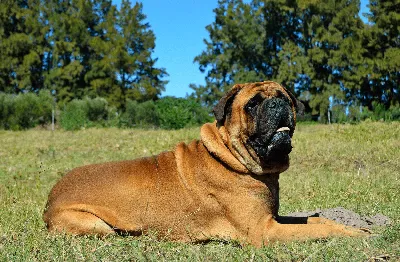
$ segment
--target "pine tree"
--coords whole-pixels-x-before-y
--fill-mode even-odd
[[[243,82],[258,81],[266,78],[265,73],[269,73],[266,67],[270,64],[263,62],[269,58],[264,56],[266,52],[264,46],[264,39],[262,36],[263,28],[254,17],[256,15],[250,5],[244,3],[240,0],[218,0],[218,7],[214,10],[215,16],[215,20],[213,24],[207,26],[206,28],[209,33],[210,41],[204,40],[207,49],[199,55],[195,57],[194,61],[199,63],[201,72],[207,72],[206,79],[206,86],[200,86],[190,85],[201,102],[207,106],[212,106],[233,83],[238,82]]]
[[[48,36],[48,41],[50,44],[50,51],[46,54],[48,70],[45,76],[45,83],[48,88],[56,92],[58,101],[63,104],[75,98],[82,98],[84,94],[84,86],[82,86],[82,78],[84,74],[83,57],[82,46],[87,43],[89,34],[83,20],[84,10],[77,4],[83,4],[76,1],[49,0],[45,7],[45,15],[51,29],[51,31]]]
[[[162,80],[167,74],[164,68],[156,68],[155,64],[158,60],[151,57],[155,47],[155,36],[150,27],[149,23],[145,22],[146,17],[143,13],[143,5],[137,2],[132,8],[129,0],[123,0],[121,4],[121,9],[119,13],[119,17],[117,24],[121,31],[122,36],[121,41],[118,45],[119,50],[117,57],[118,59],[116,65],[117,76],[120,80],[120,86],[123,91],[125,99],[144,101],[157,98],[165,88],[166,81]]]
[[[132,7],[130,2],[124,0],[121,4],[121,9],[117,10],[113,5],[107,15],[98,26],[104,34],[94,37],[91,42],[92,49],[95,50],[98,59],[92,63],[92,69],[87,75],[86,79],[90,84],[93,91],[99,96],[106,97],[109,103],[119,108],[124,106],[127,100],[143,101],[155,99],[159,96],[164,89],[166,81],[162,80],[167,74],[164,68],[156,68],[155,64],[157,60],[151,57],[155,47],[155,36],[148,23],[144,22],[146,18],[142,11],[143,7],[142,4],[137,3]]]
[[[16,93],[30,91],[38,91],[43,85],[42,69],[43,65],[43,54],[46,43],[45,35],[49,29],[44,22],[41,12],[41,0],[21,0],[17,1],[0,1],[0,91],[11,93]]]
[[[363,65],[365,69],[360,72],[361,77],[360,89],[354,94],[363,104],[371,109],[373,108],[373,102],[379,102],[388,107],[400,102],[400,92],[399,88],[400,84],[400,0],[389,1],[381,0],[370,1],[369,7],[371,12],[368,16],[370,24],[366,25],[363,37],[363,42],[365,62]]]
[[[206,86],[189,86],[195,91],[194,95],[200,101],[209,106],[213,105],[218,98],[234,83],[270,80],[280,81],[293,91],[295,87],[304,81],[304,75],[307,70],[307,60],[300,46],[300,32],[299,9],[295,1],[273,0],[254,0],[247,4],[240,0],[232,1],[226,1],[220,0],[218,6],[215,10],[215,22],[207,27],[211,41],[205,40],[206,48],[199,56],[195,57],[194,61],[199,63],[202,73],[208,70],[206,78]]]
[[[310,78],[309,85],[306,89],[311,95],[310,105],[313,109],[313,113],[324,117],[330,106],[330,101],[346,101],[346,88],[350,88],[354,87],[352,76],[356,74],[356,69],[354,66],[360,58],[360,46],[359,37],[362,27],[362,22],[358,15],[359,7],[359,0],[348,1],[344,0],[339,1],[335,0],[321,1],[317,0],[305,4],[302,12],[303,34],[304,36],[302,46],[308,59],[308,64],[311,68],[311,72],[308,73]]]
[[[90,43],[90,47],[94,54],[91,61],[91,67],[85,77],[86,82],[90,85],[90,90],[89,95],[93,97],[97,96],[107,98],[108,103],[118,108],[122,107],[125,100],[123,95],[123,91],[118,83],[117,75],[115,71],[116,66],[123,52],[122,41],[122,37],[116,27],[118,12],[116,6],[111,6],[105,17],[101,21],[100,23],[96,25],[96,28],[100,33],[92,37]]]
[[[318,0],[309,1],[263,0],[254,0],[249,3],[245,3],[240,0],[220,0],[218,6],[215,10],[215,22],[207,27],[211,41],[205,40],[206,48],[195,60],[200,66],[200,70],[207,73],[205,86],[191,86],[197,99],[207,105],[212,105],[233,83],[266,80],[277,80],[307,101],[312,108],[315,114],[325,115],[330,105],[330,100],[344,102],[348,101],[348,93],[359,83],[358,67],[362,58],[362,52],[360,37],[363,26],[362,22],[358,15],[360,0],[330,0],[326,1]]]
[[[2,62],[0,66],[0,90],[9,93],[16,93],[30,91],[36,92],[41,89],[47,89],[52,90],[60,104],[64,104],[75,98],[81,99],[87,96],[93,98],[98,96],[106,98],[110,104],[119,108],[123,108],[127,99],[143,101],[150,99],[156,99],[164,89],[166,82],[162,79],[167,75],[166,70],[155,66],[157,59],[151,58],[155,47],[155,36],[149,24],[145,22],[146,17],[142,11],[142,4],[131,5],[130,1],[123,1],[121,11],[117,10],[110,0],[51,0],[47,1],[35,0],[0,1],[0,58]]]

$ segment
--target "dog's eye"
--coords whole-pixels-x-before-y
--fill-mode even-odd
[[[289,98],[288,100],[288,97],[283,94],[280,90],[277,90],[278,96],[277,94],[277,98],[281,98],[282,99],[290,105],[292,106],[293,103],[292,102]]]
[[[251,113],[255,111],[253,110],[258,107],[262,102],[265,99],[259,94],[257,94],[257,95],[250,99],[246,105],[245,104],[245,109],[247,113]]]

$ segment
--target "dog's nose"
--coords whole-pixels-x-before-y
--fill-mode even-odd
[[[291,119],[290,114],[290,105],[284,100],[280,98],[270,98],[272,99],[267,99],[263,101],[262,105],[260,106],[259,115],[257,123],[257,132],[263,134],[264,138],[270,139],[277,130],[281,127],[292,127],[290,119]]]
[[[287,102],[280,98],[272,98],[264,101],[263,110],[268,116],[268,119],[278,123],[280,123],[282,119],[287,119],[289,112],[289,108]]]

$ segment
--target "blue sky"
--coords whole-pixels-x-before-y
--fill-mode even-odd
[[[204,38],[208,38],[208,34],[205,27],[214,21],[214,16],[213,9],[217,7],[217,0],[143,0],[143,12],[147,16],[147,20],[156,36],[156,47],[152,58],[158,58],[156,66],[165,68],[170,75],[165,79],[170,81],[166,86],[166,90],[161,95],[168,96],[184,97],[193,91],[188,87],[190,83],[199,84],[205,84],[204,77],[206,76],[200,72],[198,64],[193,62],[194,57],[198,55],[205,49]],[[361,0],[361,14],[368,12],[367,6],[369,0]],[[119,7],[121,0],[112,0]],[[132,4],[136,2],[131,0]]]

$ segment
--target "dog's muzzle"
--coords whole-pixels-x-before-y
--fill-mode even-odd
[[[294,120],[293,113],[289,104],[287,101],[281,98],[272,98],[264,100],[258,109],[256,120],[256,132],[249,140],[250,144],[258,155],[264,162],[273,160],[274,161],[288,161],[288,154],[292,151],[291,140],[291,136],[293,135],[294,127]]]

